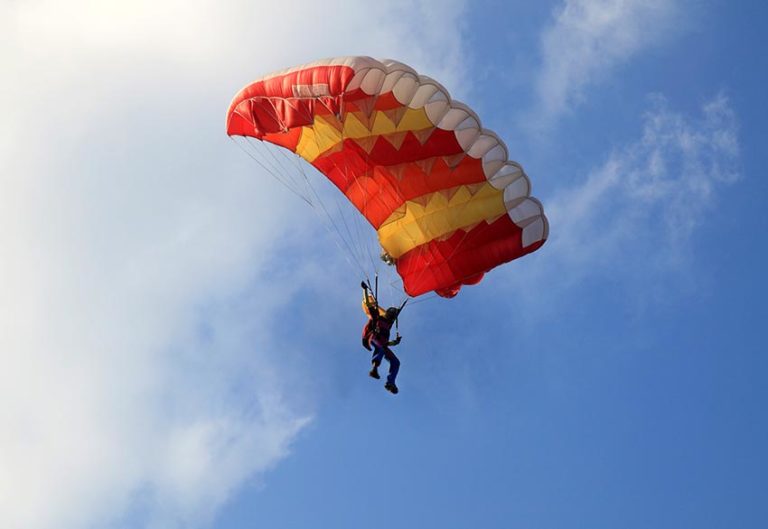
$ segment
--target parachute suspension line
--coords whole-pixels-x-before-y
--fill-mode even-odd
[[[358,264],[366,279],[370,279],[366,268],[363,264],[366,260],[366,254],[371,263],[373,271],[379,272],[370,253],[370,246],[364,233],[365,229],[361,213],[341,190],[337,185],[331,193],[336,204],[336,211],[349,239],[344,240]],[[349,161],[344,157],[333,159],[334,168],[344,177],[344,182],[348,182],[349,172]],[[363,198],[367,199],[364,193]],[[339,233],[341,237],[341,229]]]
[[[341,222],[349,238],[350,245],[353,249],[356,259],[362,268],[364,269],[363,263],[365,259],[365,254],[362,243],[359,236],[359,231],[356,238],[349,225],[354,221],[348,221],[342,207],[342,197],[347,198],[338,188],[332,192],[335,205]],[[337,169],[340,169],[337,164],[336,165]]]
[[[266,165],[250,151],[243,146],[242,144],[235,140],[235,136],[229,136],[235,144],[253,160],[283,186],[302,200],[311,206],[311,202],[299,192],[293,188],[275,173],[271,168]],[[246,145],[251,144],[246,136]]]
[[[374,275],[378,276],[379,269],[371,254],[371,245],[369,237],[366,233],[366,229],[364,213],[367,200],[367,195],[363,192],[363,197],[364,205],[362,211],[357,210],[357,206],[353,204],[356,213],[351,216],[352,224],[354,228],[359,248],[362,262],[367,257]],[[345,182],[349,182],[350,168],[351,162],[346,156],[343,160],[343,167],[338,167],[343,173]],[[357,179],[361,176],[353,173],[355,180],[353,185],[357,183]],[[343,125],[342,128],[342,142],[346,141],[343,134]]]
[[[288,179],[287,175],[295,174],[296,172],[287,171],[281,164],[277,164],[284,169],[281,179],[281,171],[256,147],[261,141],[246,137],[246,145],[252,147],[253,151],[245,148],[239,143],[235,141],[238,146],[274,178],[290,191],[310,206],[315,213],[320,219],[322,224],[332,237],[353,270],[357,269],[350,257],[350,251],[342,247],[318,208],[316,206],[309,192],[303,193],[297,189],[299,183],[294,183],[293,186],[288,182],[296,182],[295,179]],[[304,170],[299,159],[298,169],[309,190],[314,191]],[[319,203],[323,208],[325,214],[330,222],[333,223],[333,219],[329,216],[322,203],[318,195],[314,193]],[[262,145],[261,150],[270,149],[270,146]],[[343,237],[338,234],[338,229],[336,229],[338,235],[344,241]],[[360,268],[359,262],[357,268]]]
[[[329,222],[327,224],[323,219],[323,223],[342,252],[346,254],[346,258],[354,270],[355,266],[352,262],[353,258],[358,269],[366,276],[364,268],[356,257],[348,241],[343,236],[337,224],[328,211],[324,203],[312,184],[302,165],[300,171],[308,188],[316,198],[317,202],[325,216]],[[321,219],[320,210],[319,211],[311,201],[311,205]],[[331,232],[329,225],[333,227],[335,235]],[[344,243],[346,249],[341,246],[339,240]]]
[[[351,206],[347,208],[350,213],[349,223],[351,228],[347,225],[345,216],[342,210],[342,202],[341,197],[347,198],[343,192],[341,195],[334,195],[337,197],[336,204],[340,215],[345,221],[345,226],[348,230],[351,239],[355,244],[361,263],[365,261],[367,256],[371,266],[371,270],[377,275],[378,269],[371,255],[370,246],[367,242],[362,225],[363,212],[358,210],[356,206],[350,202]],[[346,159],[342,167],[335,163],[335,167],[341,172],[343,172],[345,184],[349,179],[349,163]],[[350,210],[354,209],[354,213]]]
[[[362,262],[364,254],[360,249],[359,238],[357,238],[353,235],[341,206],[340,199],[334,197],[334,202],[341,222],[345,230],[356,260],[360,265],[363,270]]]
[[[255,141],[250,137],[246,136],[246,139],[255,153],[258,153],[263,165],[268,164],[273,170],[272,174],[275,175],[295,192],[301,194],[301,186],[294,171],[286,171],[284,166],[277,160],[272,149],[275,148],[268,145],[263,140]],[[274,115],[278,115],[273,98],[265,98],[272,107],[272,111]],[[308,196],[304,196],[305,201],[310,198]]]
[[[386,282],[392,297],[399,294],[399,292],[405,293],[404,286],[401,279],[396,271],[396,267],[389,265],[382,267],[387,275],[395,280]],[[372,180],[374,179],[376,166],[371,157],[370,151],[361,148],[359,153],[367,169],[363,175],[358,176],[359,179],[366,178]],[[362,189],[363,201],[363,211],[367,210],[369,202],[369,198],[376,199],[384,206],[383,200],[378,193],[370,198],[367,189]],[[374,91],[370,101],[370,110],[372,114],[375,110],[375,106],[381,94],[377,91]],[[378,232],[378,228],[374,226],[374,230],[377,232],[376,241],[377,253],[384,249],[379,245]],[[405,203],[404,197],[397,187],[393,186],[393,190],[398,194],[401,202]],[[377,263],[380,259],[369,255],[372,262]],[[380,265],[374,264],[374,268],[378,274]],[[399,289],[395,290],[395,285],[400,285]],[[371,118],[371,114],[367,114],[367,118]]]
[[[310,183],[308,178],[305,177],[308,186],[314,194],[321,209],[318,209],[311,201],[310,204],[323,225],[351,267],[353,271],[357,268],[365,275],[365,271],[356,258],[348,243],[341,234],[336,224],[330,215],[321,199]],[[343,247],[341,243],[345,243]]]
[[[367,151],[361,147],[359,156],[360,155],[364,163],[366,170],[363,177],[372,180],[374,179],[375,171],[375,166],[370,157],[370,151]],[[372,114],[375,110],[376,105],[381,94],[380,94],[379,90],[381,86],[380,84],[371,96],[369,105],[370,113],[366,112],[366,119],[370,120]],[[363,192],[364,202],[364,210],[367,210],[369,202],[369,194],[364,188]],[[378,227],[372,226],[377,233],[376,240],[377,241],[376,246],[381,250],[383,250],[379,244],[378,233]],[[374,267],[378,273],[379,268],[378,264],[374,265]],[[382,200],[378,194],[373,198],[378,198],[379,202]],[[391,274],[388,270],[390,267],[388,266],[383,268]],[[375,262],[378,262],[376,257],[371,259]]]
[[[399,274],[397,273],[396,264],[390,261],[383,267],[384,273],[389,277],[386,282],[388,294],[391,299],[399,298],[404,292],[404,288],[402,285]],[[378,261],[383,261],[386,253],[383,247],[379,246],[379,252]],[[402,192],[394,186],[393,189],[397,192],[399,200],[404,204],[405,202]],[[375,174],[375,167],[370,163],[371,170],[371,174],[370,178],[373,179]],[[383,200],[379,194],[375,197],[383,205]],[[387,167],[382,166],[384,171],[389,172]],[[367,152],[365,156],[370,156]],[[377,234],[377,243],[378,241],[378,232]]]
[[[315,191],[311,183],[310,178],[311,178],[305,169],[304,164],[308,164],[311,165],[311,163],[307,161],[303,158],[298,153],[294,153],[296,160],[296,166],[301,177],[302,184],[308,194],[315,197],[320,200],[319,196]]]
[[[262,141],[246,136],[239,136],[245,140],[243,144],[236,142],[250,157],[273,177],[295,194],[300,192],[295,186],[291,185],[291,182],[272,164],[265,157],[258,146]],[[236,137],[232,137],[233,141]]]
[[[371,246],[369,243],[366,248],[372,269],[373,269],[377,275],[379,271],[379,266],[371,252]],[[368,202],[368,194],[364,192],[362,193],[363,199],[363,207],[361,213],[360,211],[362,217],[367,219],[364,215],[367,210]],[[355,185],[362,187],[360,181],[364,178],[368,178],[366,174],[367,170],[363,174],[357,175],[354,184]],[[363,232],[366,230],[365,225],[363,220],[359,219]],[[347,177],[348,175],[348,163],[347,165]],[[376,241],[379,241],[376,236]]]
[[[297,154],[290,150],[281,148],[278,151],[284,159],[293,169],[296,174],[300,174],[302,170],[301,162],[302,158]],[[303,184],[303,176],[301,179],[296,178]],[[292,154],[287,154],[289,152]]]
[[[276,156],[275,151],[276,150],[282,153],[282,146],[275,146],[271,147],[264,144],[263,147],[271,158],[276,166],[281,168],[288,179],[290,179],[293,184],[297,189],[301,189],[301,181],[296,171],[287,170],[283,164]],[[272,112],[274,116],[279,116],[280,114],[275,104],[276,98],[268,98],[267,100],[272,108]],[[279,123],[283,127],[284,131],[288,130],[283,121]],[[306,197],[311,200],[310,196]]]
[[[392,298],[399,297],[400,291],[404,292],[404,288],[401,288],[395,291],[394,286],[400,282],[396,279],[393,281],[387,281],[386,283],[389,289],[389,294]],[[364,159],[366,167],[370,167],[370,174],[369,179],[373,180],[375,173],[376,167],[370,157],[370,153],[363,151],[365,155]],[[398,277],[400,276],[396,273],[396,269],[389,265],[382,268],[390,278]],[[402,193],[394,185],[392,188],[398,195],[401,202],[405,203],[405,199]],[[378,194],[373,197],[380,201],[384,205],[381,196]],[[363,194],[367,205],[368,193],[364,192]],[[379,266],[375,266],[378,273]],[[388,172],[388,169],[384,169]],[[378,235],[376,240],[378,241]]]
[[[440,296],[433,292],[431,294],[417,299],[409,297],[406,299],[414,300],[410,302],[410,306],[414,305],[439,298]]]
[[[258,155],[264,164],[268,165],[273,169],[274,173],[280,175],[283,182],[297,193],[301,195],[305,201],[311,201],[311,198],[301,192],[301,187],[293,172],[287,170],[278,163],[275,163],[274,154],[271,152],[278,147],[266,144],[265,142],[248,138],[249,144]]]
[[[279,160],[274,151],[277,150],[282,155],[284,160],[286,156],[284,152],[283,153],[283,148],[278,147],[276,148],[266,148],[269,154],[275,162],[283,171],[286,175],[290,177],[292,182],[294,182],[297,187],[300,187],[300,180],[295,176],[296,172],[286,168],[284,164]]]
[[[365,223],[363,213],[365,209],[363,207],[363,211],[359,211],[360,215],[352,215],[353,225],[359,242],[362,249],[363,258],[365,258],[366,254],[371,265],[371,269],[378,275],[378,267],[373,258],[371,251],[371,245],[367,241]],[[344,170],[345,181],[349,181],[349,163],[345,163]],[[355,176],[355,183],[357,180],[358,176]]]

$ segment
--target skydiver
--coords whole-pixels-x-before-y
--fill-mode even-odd
[[[369,296],[369,289],[366,283],[362,281],[361,286],[364,290],[366,310],[369,318],[363,332],[363,346],[367,349],[373,351],[372,360],[372,367],[368,375],[375,379],[381,379],[378,370],[383,358],[389,362],[389,370],[384,388],[393,394],[397,394],[399,390],[395,383],[401,362],[389,347],[399,345],[401,337],[397,332],[395,340],[390,341],[390,329],[396,322],[401,309],[390,307],[382,314],[375,296]]]

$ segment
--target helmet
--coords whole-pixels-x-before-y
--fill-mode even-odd
[[[385,317],[388,319],[392,320],[396,319],[399,313],[399,310],[395,307],[390,307],[386,310]]]

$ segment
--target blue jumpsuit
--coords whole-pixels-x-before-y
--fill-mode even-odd
[[[387,384],[394,384],[400,367],[400,361],[389,347],[390,330],[394,322],[387,319],[381,316],[375,311],[371,311],[374,322],[374,330],[369,342],[373,349],[372,363],[377,366],[381,364],[383,358],[389,362],[389,370],[387,378]]]

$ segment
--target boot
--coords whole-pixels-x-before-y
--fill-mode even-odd
[[[380,379],[380,376],[378,372],[378,366],[374,364],[369,372],[369,376],[375,379]]]
[[[388,382],[384,385],[385,389],[393,394],[397,394],[399,391],[398,387],[393,383]]]

